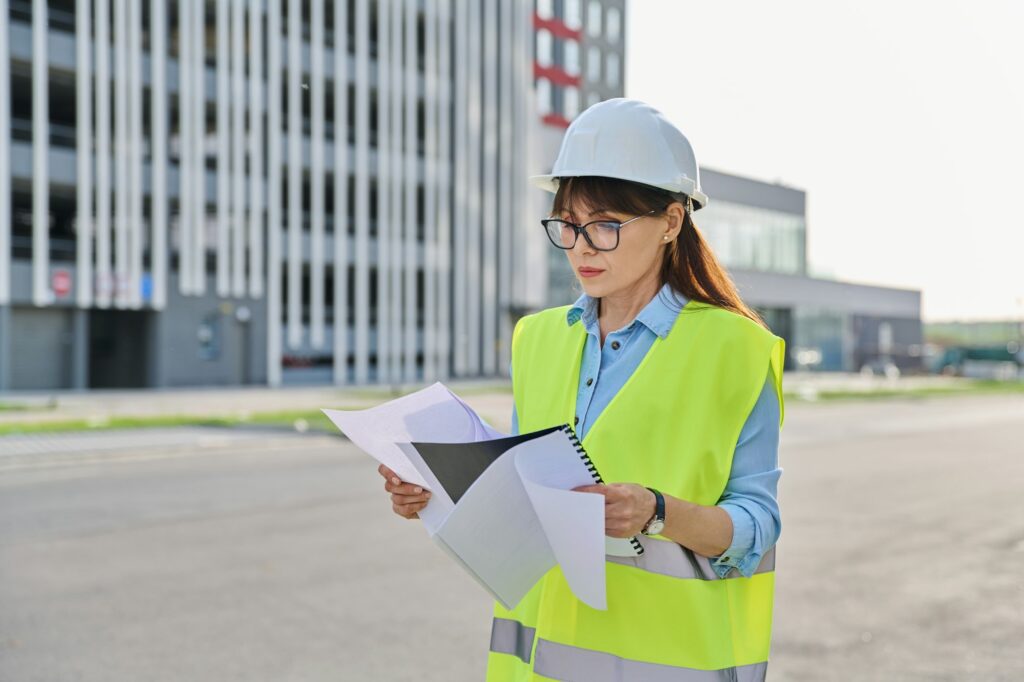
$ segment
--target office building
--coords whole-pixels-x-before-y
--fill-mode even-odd
[[[347,384],[420,381],[504,373],[514,315],[538,300],[523,250],[514,247],[515,229],[527,219],[525,179],[532,171],[526,122],[534,107],[530,72],[533,6],[525,0],[478,2],[431,0],[0,0],[0,100],[12,103],[0,113],[0,390],[317,382]]]

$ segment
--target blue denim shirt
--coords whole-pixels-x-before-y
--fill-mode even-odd
[[[777,483],[782,471],[778,466],[779,405],[769,371],[760,395],[746,421],[737,442],[730,477],[718,505],[730,515],[734,530],[731,546],[712,562],[716,572],[723,577],[735,567],[744,576],[752,575],[764,553],[773,547],[782,531],[777,499]],[[666,284],[629,324],[608,334],[602,348],[597,315],[597,300],[583,293],[568,311],[567,322],[570,326],[581,320],[588,334],[583,351],[577,397],[577,434],[582,439],[591,425],[636,368],[657,337],[666,337],[687,298]],[[512,433],[518,434],[518,418],[513,404]],[[612,341],[619,341],[618,349],[611,348]],[[589,387],[585,381],[595,379]]]

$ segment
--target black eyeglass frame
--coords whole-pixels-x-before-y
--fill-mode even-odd
[[[641,218],[646,217],[664,210],[665,209],[653,209],[644,214],[639,215],[622,222],[612,220],[602,219],[591,221],[582,225],[558,218],[547,218],[540,221],[552,245],[563,250],[570,250],[575,247],[581,232],[587,243],[596,250],[605,252],[615,250],[621,241],[619,232],[623,226]],[[596,246],[585,229],[589,225],[598,223],[617,223],[619,227],[615,228],[616,237],[615,245],[610,248],[601,248]],[[563,246],[554,240],[548,228],[549,222],[557,222],[571,227],[574,231],[573,243],[569,246]]]

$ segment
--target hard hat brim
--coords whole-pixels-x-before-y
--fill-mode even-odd
[[[702,192],[698,190],[687,191],[676,183],[655,184],[649,183],[644,183],[671,192],[682,193],[692,197],[695,211],[706,206],[709,198]],[[559,177],[577,177],[582,174],[566,173],[560,176],[551,174],[529,176],[530,183],[540,189],[553,193],[557,192],[559,185]],[[635,181],[631,178],[602,174],[601,176],[617,179]]]

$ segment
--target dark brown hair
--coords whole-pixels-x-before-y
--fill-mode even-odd
[[[660,284],[670,283],[671,287],[688,298],[724,308],[748,318],[767,328],[766,324],[759,314],[744,304],[732,280],[694,224],[689,210],[685,210],[682,228],[673,244],[668,247],[661,267]],[[583,206],[637,216],[653,210],[658,211],[653,216],[662,216],[670,204],[677,201],[687,206],[686,196],[637,182],[597,176],[562,177],[552,203],[552,215],[573,211],[572,207]]]

